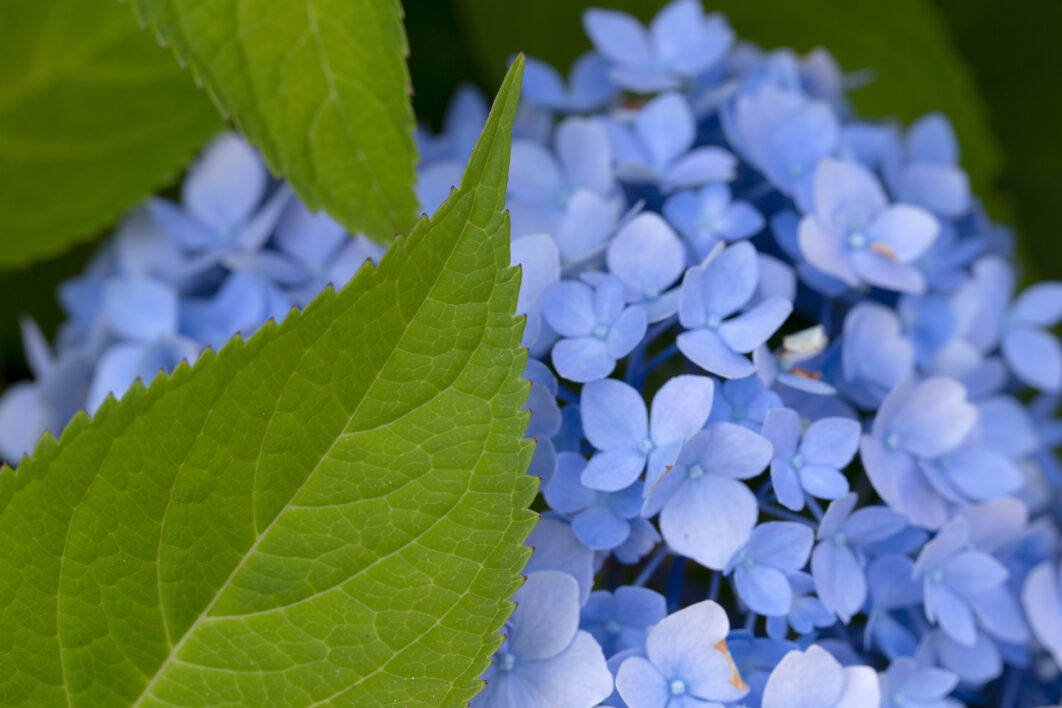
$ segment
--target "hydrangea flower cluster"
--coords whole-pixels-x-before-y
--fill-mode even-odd
[[[1062,691],[1062,549],[1059,542],[1062,422],[1055,417],[1062,388],[1062,347],[1050,330],[1062,321],[1062,283],[1037,283],[1018,293],[1009,232],[991,222],[970,190],[948,118],[933,112],[908,127],[857,117],[845,96],[849,81],[826,52],[765,51],[737,40],[723,16],[705,13],[699,0],[674,0],[646,26],[622,12],[592,9],[582,19],[594,49],[577,60],[566,79],[549,66],[529,58],[513,144],[508,196],[514,261],[524,272],[518,309],[526,318],[529,436],[538,442],[530,472],[541,477],[540,520],[527,543],[534,547],[515,611],[473,706],[835,708],[994,706],[1028,708],[1057,705]],[[186,177],[180,205],[157,199],[131,214],[83,275],[62,285],[59,296],[68,316],[52,352],[31,322],[25,325],[26,350],[37,380],[15,385],[0,400],[0,454],[14,460],[46,429],[58,430],[79,406],[91,410],[130,384],[306,302],[327,283],[343,284],[378,248],[302,207],[239,139],[226,135],[211,145]],[[488,111],[481,96],[466,88],[456,95],[440,135],[421,132],[418,197],[430,213],[456,184]]]

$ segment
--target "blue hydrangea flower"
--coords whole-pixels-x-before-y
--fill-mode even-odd
[[[827,102],[810,98],[799,88],[768,80],[739,93],[730,107],[721,114],[730,141],[741,154],[784,194],[791,196],[806,210],[811,204],[811,184],[817,167],[827,156],[835,154],[839,144],[840,126],[835,113]]]
[[[915,658],[924,665],[940,667],[952,672],[962,681],[972,685],[981,685],[998,677],[1002,674],[1004,666],[1003,658],[995,642],[983,632],[979,631],[975,643],[971,646],[966,646],[957,642],[946,633],[938,629],[925,633],[919,643]]]
[[[785,655],[770,675],[765,687],[761,704],[762,708],[866,708],[878,706],[881,699],[877,674],[870,667],[862,666],[843,667],[829,652],[817,645],[811,645],[804,652],[792,651]]]
[[[554,283],[543,290],[541,298],[542,313],[546,321],[562,338],[552,348],[552,362],[561,376],[572,381],[589,382],[604,378],[614,370],[617,360],[631,352],[644,336],[647,324],[645,310],[638,306],[626,306],[622,282],[615,275],[604,279],[593,289],[581,282],[567,280]]]
[[[648,629],[663,620],[667,614],[665,599],[661,594],[647,588],[624,585],[611,592],[605,590],[593,592],[581,612],[581,627],[592,634],[609,657],[630,649],[645,650]]]
[[[625,288],[628,302],[637,303],[645,310],[650,323],[664,320],[678,311],[679,293],[677,289],[669,290],[682,274],[686,264],[685,253],[681,243],[666,222],[655,213],[647,212],[634,217],[618,231],[608,247],[605,260],[609,271],[619,277]]]
[[[904,334],[900,318],[889,308],[871,303],[859,303],[844,318],[844,334],[841,347],[841,369],[844,376],[844,391],[861,408],[876,409],[896,384],[914,375],[914,347]]]
[[[232,133],[225,133],[213,141],[190,168],[182,186],[180,206],[164,199],[154,198],[148,202],[148,210],[165,231],[187,252],[197,255],[186,266],[187,273],[194,273],[214,265],[233,252],[258,250],[269,236],[281,214],[291,198],[291,192],[285,187],[278,188],[266,199],[268,183],[265,165],[255,151],[240,137]]]
[[[668,465],[673,464],[686,440],[704,425],[711,408],[714,389],[712,380],[706,377],[685,375],[672,378],[655,395],[648,415],[642,396],[628,384],[610,378],[585,384],[582,391],[581,410],[586,439],[599,451],[591,458],[582,475],[582,483],[590,488],[605,491],[616,491],[626,488],[638,479],[644,469],[648,466],[648,478],[658,479]]]
[[[572,577],[557,571],[542,571],[529,574],[523,586],[515,594],[516,609],[502,631],[507,637],[492,659],[492,664],[483,675],[487,685],[469,704],[478,708],[509,708],[513,706],[532,708],[552,708],[556,706],[592,706],[612,693],[613,681],[600,646],[589,633],[579,629],[578,585]]]
[[[729,621],[725,612],[718,604],[706,600],[673,613],[650,629],[646,644],[646,657],[631,656],[622,663],[616,678],[617,691],[630,708],[696,707],[741,700],[748,692],[748,687],[742,679],[727,649],[726,638],[729,631]]]
[[[860,447],[861,457],[868,476],[876,491],[890,507],[907,515],[913,524],[932,529],[941,527],[949,517],[947,502],[931,486],[917,463],[921,460],[934,460],[958,447],[976,423],[978,410],[967,401],[965,390],[957,382],[944,378],[933,378],[916,385],[909,381],[901,382],[887,397],[878,411],[869,434],[863,436]]]
[[[183,361],[193,365],[201,349],[197,343],[185,337],[167,336],[148,342],[126,342],[113,345],[102,353],[94,371],[85,402],[86,411],[94,413],[109,395],[120,397],[137,378],[148,386],[159,372],[170,372]]]
[[[764,437],[732,423],[714,423],[695,434],[686,442],[674,463],[658,477],[648,477],[645,484],[645,505],[641,512],[648,518],[660,512],[660,530],[665,540],[674,551],[712,569],[722,570],[733,554],[747,542],[758,517],[757,501],[743,480],[756,476],[766,468],[771,456],[771,445]]]
[[[950,218],[960,217],[969,210],[971,204],[968,176],[959,166],[959,146],[950,121],[941,113],[929,113],[911,124],[902,140],[888,141],[883,152],[882,170],[890,191],[897,200],[918,204],[939,215]]]
[[[943,669],[919,666],[915,660],[907,657],[896,658],[882,675],[880,681],[882,708],[961,708],[962,703],[946,698],[956,687],[958,680],[954,674]]]
[[[735,588],[744,603],[754,612],[767,616],[786,615],[792,604],[793,592],[788,579],[789,575],[804,568],[808,560],[814,538],[812,530],[806,525],[798,522],[766,522],[758,526],[751,532],[749,540],[728,562],[724,572],[732,572]]]
[[[816,535],[819,542],[811,555],[811,568],[817,592],[825,607],[847,625],[853,616],[862,609],[866,600],[867,591],[865,546],[893,537],[908,524],[904,515],[884,507],[872,506],[855,510],[857,496],[851,492],[831,503],[823,516]]]
[[[558,126],[554,135],[555,153],[532,140],[518,140],[513,142],[508,191],[508,204],[514,237],[534,233],[548,233],[554,237],[563,260],[570,261],[583,256],[603,244],[612,231],[620,212],[621,202],[615,191],[615,178],[612,165],[613,157],[608,134],[602,121],[592,118],[568,118]]]
[[[695,118],[686,98],[676,93],[665,93],[651,100],[638,112],[629,126],[612,119],[606,123],[619,177],[630,182],[659,184],[666,190],[697,186],[710,182],[729,181],[733,178],[737,162],[733,155],[722,147],[709,145],[693,148],[696,132]]]
[[[819,598],[811,594],[815,589],[814,582],[811,576],[803,572],[797,572],[787,576],[793,592],[793,597],[789,612],[785,615],[767,617],[766,627],[768,636],[781,641],[786,638],[789,628],[801,635],[808,635],[818,629],[832,626],[836,621],[833,613],[825,607]]]
[[[580,480],[587,460],[577,453],[562,452],[557,455],[557,469],[554,479],[542,492],[551,509],[559,513],[572,515],[572,529],[578,539],[590,548],[596,550],[610,550],[626,541],[630,534],[630,519],[638,515],[641,505],[641,496],[637,485],[633,484],[625,489],[609,492],[593,490],[583,486]]]
[[[759,268],[754,247],[749,242],[738,242],[728,247],[703,265],[688,270],[682,284],[679,321],[686,330],[677,339],[679,350],[689,359],[707,371],[728,378],[742,378],[755,374],[755,366],[745,355],[763,343],[781,326],[792,310],[792,304],[780,297],[771,297],[745,313],[737,314],[753,297],[759,280]]]
[[[697,262],[705,259],[720,241],[731,241],[752,237],[764,228],[765,221],[761,213],[749,202],[742,200],[734,200],[730,189],[726,184],[714,183],[706,185],[697,191],[684,190],[673,195],[664,203],[663,213],[671,224],[684,236]]]
[[[969,526],[963,518],[955,518],[942,528],[935,538],[926,543],[915,564],[914,577],[923,581],[925,612],[928,621],[935,623],[954,640],[966,646],[972,646],[976,641],[977,618],[970,604],[970,597],[992,589],[1004,583],[1009,575],[1007,569],[993,557],[983,552],[967,549],[969,538]]]
[[[766,387],[762,381],[754,375],[748,377],[724,381],[718,388],[718,395],[715,396],[708,422],[730,422],[742,426],[759,433],[769,410],[783,405],[778,394]]]
[[[611,102],[618,95],[618,88],[609,76],[609,65],[607,60],[598,53],[591,51],[583,54],[574,61],[569,72],[569,79],[567,87],[558,71],[548,64],[532,57],[526,57],[521,93],[531,102],[551,110],[567,113],[584,113],[596,110]]]
[[[774,456],[770,464],[772,487],[780,503],[796,511],[803,509],[806,495],[823,499],[837,499],[849,492],[848,481],[840,470],[849,464],[858,449],[861,431],[858,422],[845,418],[825,418],[812,422],[805,430],[798,413],[788,408],[777,408],[768,412],[763,427],[763,435],[773,444]]]
[[[697,0],[674,0],[657,13],[647,31],[634,17],[622,12],[595,8],[587,10],[583,16],[583,26],[596,49],[611,62],[610,76],[618,85],[636,92],[645,93],[678,88],[681,84],[710,70],[723,59],[734,40],[734,34],[723,17],[717,14],[704,15],[702,3]]]
[[[998,342],[1008,366],[1017,378],[1030,387],[1053,394],[1062,391],[1062,344],[1047,330],[1062,322],[1062,283],[1052,282],[1039,283],[1028,288],[1011,304],[1015,288],[1013,270],[998,257],[990,256],[977,262],[973,269],[974,275],[969,292],[963,295],[975,300],[976,314],[966,335],[983,353],[991,350]]]
[[[819,165],[814,177],[813,212],[804,217],[799,226],[798,240],[801,251],[810,264],[854,288],[866,284],[903,292],[922,292],[925,288],[925,277],[913,264],[929,247],[938,236],[939,227],[935,218],[921,207],[905,204],[890,205],[877,179],[861,165],[826,158]]]

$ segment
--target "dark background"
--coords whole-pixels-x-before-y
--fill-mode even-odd
[[[1046,0],[887,0],[705,0],[706,9],[725,11],[740,36],[768,47],[791,46],[802,52],[819,45],[829,48],[847,72],[874,67],[875,82],[853,94],[855,105],[867,116],[893,115],[908,121],[930,110],[944,110],[953,118],[964,146],[963,160],[977,191],[996,218],[1015,226],[1026,280],[1062,277],[1062,16],[1062,2]],[[492,96],[511,53],[522,50],[564,69],[588,44],[578,20],[583,7],[594,5],[621,8],[647,19],[664,3],[658,0],[404,0],[415,108],[419,120],[437,128],[455,86],[470,80]],[[56,283],[80,271],[95,247],[90,244],[20,272],[0,272],[0,386],[27,376],[18,331],[18,314],[31,314],[50,335],[61,318],[54,294]]]

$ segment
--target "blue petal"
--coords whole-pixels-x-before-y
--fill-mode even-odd
[[[595,454],[588,463],[581,477],[582,484],[592,489],[604,491],[618,491],[627,487],[634,483],[641,474],[646,464],[646,456],[634,449],[616,449]]]
[[[150,278],[133,276],[108,280],[104,283],[102,298],[102,314],[113,333],[122,338],[141,341],[145,341],[177,333],[178,303],[176,292],[168,285]]]
[[[755,248],[750,243],[742,241],[729,246],[704,266],[701,284],[703,301],[706,313],[727,317],[745,305],[754,294],[759,278],[759,267]]]
[[[758,507],[753,494],[743,482],[713,475],[706,475],[697,479],[688,479],[663,507],[660,514],[660,530],[668,545],[679,554],[693,559],[702,566],[721,571],[733,554],[747,542],[758,517]]]
[[[646,332],[647,320],[645,310],[638,306],[627,307],[610,328],[606,340],[606,349],[609,356],[614,359],[622,358],[631,352],[641,341]]]
[[[661,387],[654,396],[651,406],[650,419],[650,437],[655,445],[660,446],[676,442],[682,442],[702,427],[707,420],[711,408],[714,395],[714,382],[708,377],[689,375],[679,375],[671,379]]]
[[[543,491],[543,495],[550,508],[562,514],[571,514],[581,510],[595,503],[597,495],[592,491],[583,486],[580,480],[582,472],[586,465],[586,459],[579,454],[568,452],[562,452],[557,455],[557,469],[553,480]]]
[[[1050,328],[1062,321],[1062,282],[1042,282],[1033,285],[1028,288],[1018,297],[1011,310],[1011,318],[1024,324],[1037,327]]]
[[[675,282],[682,273],[685,266],[685,253],[681,243],[664,220],[654,213],[648,212],[638,215],[618,232],[609,246],[606,256],[608,269],[643,297],[656,298]]]
[[[666,169],[679,157],[688,151],[693,142],[695,131],[694,117],[686,99],[676,93],[665,93],[652,100],[643,107],[635,120],[635,130],[648,149],[652,162],[652,166],[659,169]]]
[[[582,390],[581,401],[582,424],[588,440],[599,450],[625,449],[632,450],[648,437],[648,417],[642,397],[634,388],[620,381],[607,379],[587,384]]]
[[[560,571],[548,570],[529,573],[526,580],[513,598],[517,605],[509,625],[509,650],[522,660],[539,660],[551,658],[564,650],[571,642],[578,628],[579,617],[578,586],[574,578]]]
[[[691,187],[717,181],[731,181],[734,177],[738,160],[728,150],[714,146],[709,146],[695,149],[678,159],[666,174],[666,183],[669,188]]]
[[[607,133],[603,125],[597,119],[570,118],[559,124],[555,137],[557,154],[566,173],[568,186],[573,189],[585,189],[604,195],[613,189],[614,180],[611,149]]]
[[[513,142],[508,187],[508,193],[511,197],[533,204],[552,204],[561,202],[564,185],[558,166],[553,156],[543,147],[531,141],[521,140]]]
[[[825,708],[835,706],[843,690],[844,674],[841,664],[826,650],[813,644],[804,652],[792,651],[785,655],[771,673],[763,692],[762,708]]]
[[[1062,392],[1062,346],[1054,336],[1042,330],[1016,328],[1008,332],[1003,339],[1003,352],[1009,367],[1020,380],[1033,388],[1050,393]]]
[[[816,591],[823,604],[845,624],[850,622],[853,615],[861,610],[866,599],[867,587],[863,571],[849,547],[836,544],[833,540],[827,539],[817,545],[811,557],[811,568],[815,583]]]
[[[741,598],[752,611],[766,616],[783,615],[787,614],[792,602],[792,592],[784,573],[772,567],[754,564],[746,568],[740,564],[734,572],[734,579],[737,591]]]
[[[667,681],[657,668],[648,660],[639,656],[632,656],[623,661],[616,676],[615,682],[617,691],[627,705],[642,708],[665,708],[671,697]]]
[[[850,463],[858,449],[861,429],[857,421],[845,418],[834,417],[814,421],[805,431],[800,448],[801,453],[807,461],[839,469],[843,468]]]
[[[553,346],[551,359],[560,376],[571,381],[583,383],[603,379],[615,369],[616,360],[609,352],[605,341],[596,337],[579,337],[560,340]]]
[[[704,329],[682,332],[677,339],[678,348],[686,357],[705,370],[725,378],[736,379],[748,377],[755,373],[755,365],[745,357],[732,351],[723,341],[716,332]]]
[[[573,531],[580,540],[590,548],[596,550],[609,550],[623,543],[630,534],[630,526],[628,522],[620,517],[608,507],[597,505],[592,505],[580,512],[573,518],[572,525]]]
[[[582,337],[590,335],[598,322],[594,307],[593,294],[590,288],[580,281],[557,281],[543,290],[541,297],[541,308],[543,316],[553,330],[564,337]]]
[[[764,342],[785,322],[792,310],[792,302],[776,296],[765,301],[748,311],[723,323],[719,328],[719,335],[729,348],[738,353],[748,353]]]
[[[809,527],[801,523],[781,521],[783,522],[768,522],[760,525],[752,532],[746,552],[759,564],[770,566],[789,572],[800,570],[807,563],[814,537],[813,533]]]
[[[264,165],[253,148],[234,133],[226,133],[210,143],[190,169],[182,186],[182,203],[191,215],[201,222],[218,231],[225,231],[248,217],[261,200],[266,186],[266,174]]]
[[[626,13],[595,8],[590,8],[583,13],[583,26],[592,43],[602,55],[616,63],[629,65],[642,66],[649,64],[651,57],[649,37],[643,26],[633,17]]]

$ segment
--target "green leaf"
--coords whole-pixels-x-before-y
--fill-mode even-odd
[[[139,17],[150,24],[203,84],[249,139],[257,145],[274,171],[287,178],[303,201],[313,209],[323,208],[352,232],[360,232],[387,244],[397,232],[406,232],[414,221],[418,203],[414,194],[416,151],[413,138],[414,120],[409,100],[409,79],[404,58],[408,52],[398,0],[304,0],[299,2],[267,0],[132,0]]]
[[[208,97],[160,50],[154,38],[139,29],[127,10],[113,0],[50,0],[46,2],[0,2],[0,268],[18,266],[60,253],[76,242],[89,239],[110,224],[125,209],[172,179],[200,145],[223,125]]]
[[[120,402],[109,400],[91,420],[79,413],[56,442],[46,436],[31,459],[0,474],[0,704],[24,706],[155,706],[464,705],[482,685],[477,679],[497,645],[529,549],[521,545],[533,524],[534,479],[525,474],[531,443],[521,439],[527,422],[521,320],[514,316],[520,272],[509,267],[508,217],[502,210],[522,61],[517,61],[503,86],[460,186],[431,218],[394,243],[376,270],[367,264],[341,293],[325,292],[304,311],[212,353],[145,388],[136,384]]]
[[[705,10],[725,13],[740,38],[755,41],[766,48],[791,47],[802,52],[819,46],[830,50],[845,71],[873,69],[873,83],[850,94],[860,113],[872,117],[895,116],[907,122],[935,109],[946,113],[954,124],[963,149],[963,164],[969,173],[974,188],[983,195],[991,186],[999,164],[998,151],[980,98],[964,61],[953,47],[947,31],[934,7],[926,0],[892,0],[888,2],[842,2],[838,0],[704,0]],[[590,47],[581,24],[581,14],[586,7],[601,6],[627,11],[647,22],[665,2],[661,0],[545,0],[532,3],[501,3],[490,0],[456,0],[461,21],[490,82],[505,69],[507,58],[518,50],[566,69],[574,58]]]

